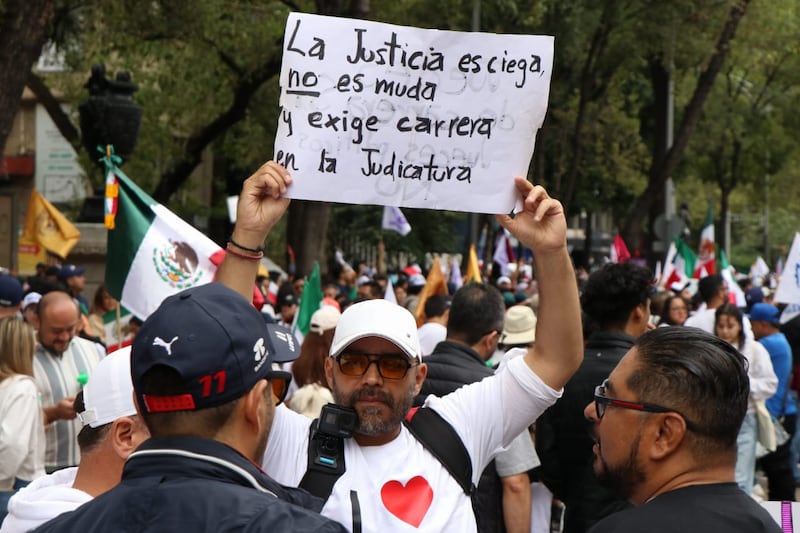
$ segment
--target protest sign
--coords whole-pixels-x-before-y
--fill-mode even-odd
[[[553,38],[548,36],[506,35],[429,30],[358,20],[293,13],[287,19],[281,75],[280,114],[275,144],[275,160],[287,168],[295,180],[288,192],[290,198],[488,213],[510,212],[517,198],[513,177],[527,175],[537,131],[545,118],[552,67]]]

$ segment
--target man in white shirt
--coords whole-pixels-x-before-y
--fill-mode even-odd
[[[418,333],[421,350],[423,356],[430,355],[438,343],[445,340],[447,335],[447,325],[449,317],[449,312],[452,298],[449,295],[441,294],[431,296],[426,300],[424,308],[426,322],[418,328]]]
[[[338,405],[353,408],[358,415],[353,437],[344,441],[345,472],[337,480],[321,513],[352,529],[362,531],[476,531],[476,524],[470,500],[455,480],[402,422],[426,375],[427,368],[421,360],[415,320],[409,312],[385,300],[372,300],[353,305],[342,314],[325,366],[328,382]],[[541,297],[537,343],[496,375],[460,389],[444,398],[429,397],[425,403],[452,426],[470,455],[473,484],[487,463],[561,395],[561,390],[582,360],[582,341],[577,286],[566,244],[566,221],[561,204],[521,177],[515,183],[523,201],[523,210],[513,218],[498,214],[497,221],[534,252]],[[237,211],[238,217],[229,246],[242,248],[243,253],[227,255],[218,272],[218,280],[248,297],[256,274],[258,254],[247,255],[244,251],[258,249],[290,203],[283,195],[292,181],[286,169],[271,161],[256,171],[244,184]],[[298,485],[307,468],[310,420],[283,407],[276,409],[264,465],[267,472],[283,484]]]

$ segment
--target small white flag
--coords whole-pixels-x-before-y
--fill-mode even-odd
[[[774,296],[774,301],[781,303],[800,303],[800,233],[795,233],[794,239],[788,256],[785,263],[784,269]]]
[[[406,218],[399,207],[385,206],[383,212],[382,229],[394,231],[405,237],[412,229]]]

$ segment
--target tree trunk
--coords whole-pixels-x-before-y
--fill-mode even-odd
[[[5,145],[18,109],[29,71],[41,53],[49,25],[54,13],[52,0],[3,0],[0,14],[0,156]]]
[[[750,0],[740,0],[731,7],[724,27],[718,38],[715,48],[706,68],[699,77],[694,93],[686,108],[672,146],[665,156],[663,163],[659,165],[655,157],[652,159],[647,188],[635,203],[624,225],[623,233],[627,243],[643,242],[644,226],[643,222],[651,211],[659,211],[656,207],[656,200],[663,190],[667,179],[674,173],[684,154],[696,125],[699,120],[706,100],[713,86],[715,80],[729,52],[729,46],[734,36],[739,23],[744,15]]]
[[[303,277],[309,275],[313,268],[314,261],[319,261],[321,271],[325,272],[327,267],[325,246],[331,210],[331,204],[325,202],[293,200],[288,211],[287,230],[287,243],[295,252],[295,260],[296,268],[295,277]]]

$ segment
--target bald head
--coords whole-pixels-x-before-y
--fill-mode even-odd
[[[38,309],[39,327],[38,334],[41,345],[50,352],[56,355],[61,355],[68,347],[77,330],[80,319],[80,312],[77,305],[70,295],[64,292],[56,291],[45,294],[39,303]]]

